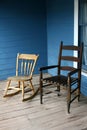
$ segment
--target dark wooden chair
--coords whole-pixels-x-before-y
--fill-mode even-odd
[[[44,84],[44,82],[47,83],[57,85],[57,88],[60,94],[60,89],[61,85],[64,86],[66,86],[67,94],[67,110],[69,114],[70,112],[70,105],[77,97],[79,102],[80,94],[81,74],[82,58],[82,43],[81,46],[67,45],[63,45],[63,42],[61,42],[60,46],[58,62],[58,65],[46,66],[42,67],[39,69],[40,73],[40,102],[42,105],[43,101],[42,103],[43,95],[43,90],[44,86],[45,88],[47,87]],[[57,75],[48,77],[45,78],[43,75],[44,71],[49,69],[53,69],[56,68],[58,69],[58,71]],[[75,52],[77,56],[74,56],[74,54]],[[73,94],[74,96],[74,97],[72,96]]]

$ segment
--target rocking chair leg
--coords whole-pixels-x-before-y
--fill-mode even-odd
[[[33,92],[34,95],[35,92],[34,87],[31,80],[30,81],[30,86]]]
[[[5,97],[7,94],[7,92],[9,88],[11,81],[10,79],[7,83],[7,86],[3,97]]]
[[[24,99],[24,82],[22,82],[22,99],[23,97],[22,102]]]

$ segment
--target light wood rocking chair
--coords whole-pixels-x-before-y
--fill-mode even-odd
[[[8,81],[7,84],[6,89],[4,95],[4,97],[13,95],[17,93],[21,90],[22,90],[22,98],[23,98],[22,100],[24,101],[28,99],[31,99],[33,96],[34,98],[34,96],[38,90],[38,87],[36,91],[35,89],[32,82],[32,78],[36,63],[37,59],[38,59],[39,55],[31,54],[19,54],[18,52],[17,56],[16,65],[16,76],[8,77],[7,80]],[[29,97],[25,98],[24,99],[25,91],[26,86],[30,87],[29,88],[29,92],[30,90],[32,94],[29,95]],[[17,87],[15,84],[12,86],[11,82],[14,83],[12,82],[17,82]]]
[[[60,89],[61,85],[67,88],[66,91],[67,89],[67,110],[69,114],[70,112],[70,105],[77,97],[79,102],[80,94],[80,90],[81,78],[81,74],[82,58],[82,44],[81,46],[67,45],[63,45],[63,42],[61,42],[60,47],[58,61],[58,65],[46,66],[42,67],[39,69],[40,73],[40,101],[41,105],[43,103],[42,98],[43,100],[43,88],[45,87],[46,90],[46,83],[49,83],[49,85],[53,85],[52,84],[57,87],[57,88],[60,93]],[[53,69],[56,68],[58,69],[57,73],[58,71],[57,75],[48,77],[45,78],[43,75],[45,70],[52,69]],[[72,55],[75,54],[72,52],[76,52],[77,54],[77,56]],[[74,68],[73,64],[75,61],[76,65]],[[73,96],[76,91],[76,93],[74,97],[73,98],[72,94]],[[75,85],[77,87],[72,87]],[[66,74],[64,72],[65,70]],[[58,95],[60,95],[59,93]]]

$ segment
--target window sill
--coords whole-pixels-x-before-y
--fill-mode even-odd
[[[81,74],[85,76],[87,76],[87,70],[82,70]]]

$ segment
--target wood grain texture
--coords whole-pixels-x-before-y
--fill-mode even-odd
[[[66,89],[65,91],[62,87],[61,92],[61,96],[57,97],[57,92],[53,92],[56,88],[52,88],[52,93],[46,94],[43,99],[45,99],[42,101],[44,101],[42,105],[40,104],[40,100],[39,91],[38,94],[31,100],[30,100],[23,102],[21,100],[21,93],[18,94],[10,97],[4,98],[3,97],[3,93],[5,88],[6,82],[5,81],[1,82],[0,83],[0,130],[87,130],[87,97],[83,97],[85,96],[81,95],[80,102],[79,102],[76,100],[72,103],[71,108],[71,113],[69,114],[67,114],[66,107]],[[35,76],[34,77],[33,81],[36,88],[37,87],[39,86],[39,75]],[[44,88],[44,91],[49,91],[49,87],[48,85],[48,90]]]

